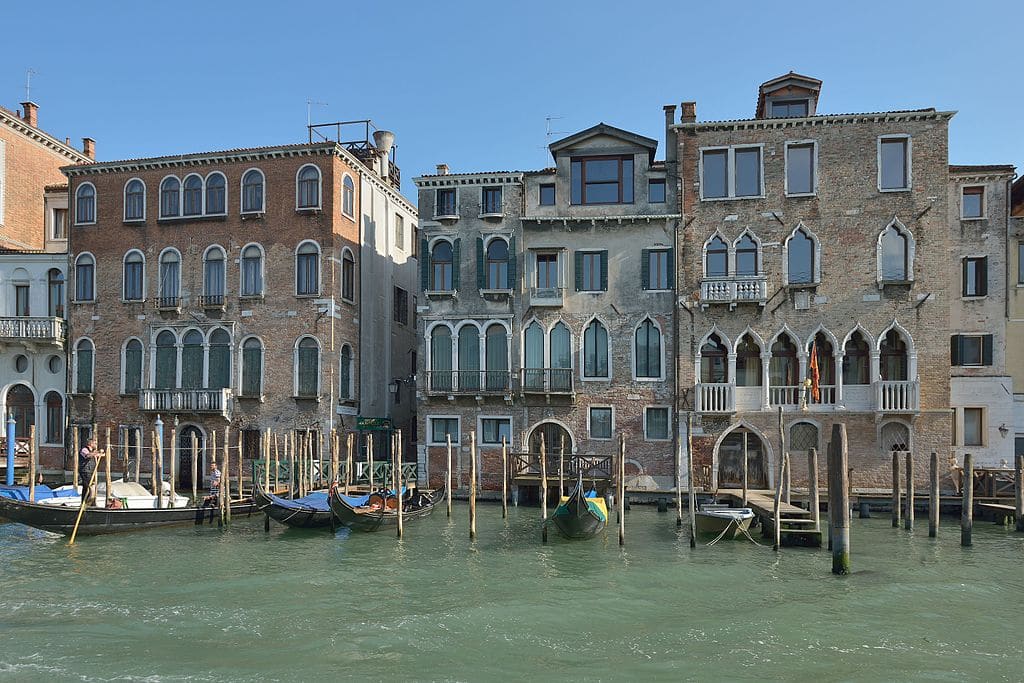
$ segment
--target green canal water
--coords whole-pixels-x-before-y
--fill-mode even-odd
[[[69,548],[65,539],[16,525],[0,525],[0,680],[461,680],[465,681],[566,680],[953,680],[1014,681],[1024,679],[1024,536],[988,523],[976,524],[973,549],[961,549],[954,520],[946,520],[938,541],[927,538],[927,524],[911,533],[892,529],[888,519],[852,520],[853,576],[832,577],[828,552],[785,548],[780,554],[740,541],[690,549],[685,533],[677,532],[673,515],[640,506],[627,513],[627,546],[619,548],[614,531],[590,542],[540,541],[536,508],[513,509],[506,523],[497,506],[481,505],[476,543],[468,541],[467,507],[459,504],[451,521],[442,510],[410,527],[400,544],[390,533],[364,534],[299,532],[275,525],[265,534],[261,517],[236,519],[229,529],[191,527],[84,539]]]

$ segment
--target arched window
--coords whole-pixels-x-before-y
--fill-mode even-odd
[[[819,449],[819,429],[815,424],[807,422],[796,422],[790,428],[790,450],[793,452],[806,452],[812,448]]]
[[[167,329],[157,335],[156,347],[155,388],[160,389],[174,388],[177,383],[177,358],[176,339],[173,333]]]
[[[563,322],[557,322],[549,334],[549,349],[551,374],[550,379],[550,388],[554,391],[568,391],[572,386],[571,368],[572,364],[571,337],[569,329]]]
[[[62,444],[64,440],[64,431],[63,400],[60,394],[55,391],[50,391],[45,395],[46,421],[46,432],[45,439],[46,443],[55,444]]]
[[[123,266],[123,297],[125,301],[142,301],[144,297],[144,271],[145,259],[141,251],[134,249],[125,254]]]
[[[317,166],[311,165],[306,165],[299,170],[297,177],[297,208],[302,209],[319,208],[320,204],[320,172]]]
[[[466,324],[460,328],[458,334],[458,385],[461,390],[471,391],[480,389],[480,339],[479,330],[473,325]]]
[[[223,389],[231,387],[231,339],[227,331],[223,329],[215,329],[210,335],[209,340],[208,363],[208,377],[207,386],[211,389]]]
[[[124,197],[124,221],[140,221],[145,219],[145,184],[139,179],[135,178],[128,181],[125,186]]]
[[[246,397],[257,398],[262,395],[263,355],[263,347],[261,341],[255,337],[249,337],[242,345],[242,363],[241,394]]]
[[[63,273],[58,268],[53,268],[48,271],[47,279],[48,283],[48,316],[53,317],[64,317],[65,281]]]
[[[96,219],[96,191],[94,186],[90,183],[83,183],[77,188],[75,196],[75,216],[76,224],[82,225],[95,223]]]
[[[907,345],[896,329],[890,329],[886,334],[880,345],[880,378],[884,381],[908,381],[908,364]]]
[[[441,239],[434,246],[429,260],[432,266],[432,279],[429,288],[434,291],[453,291],[453,271],[454,267],[452,243]]]
[[[737,345],[736,354],[736,386],[741,387],[747,387],[762,386],[763,379],[762,374],[762,367],[761,350],[758,344],[749,334],[745,334]]]
[[[485,289],[511,289],[511,284],[509,280],[509,249],[508,244],[504,239],[497,238],[491,240],[486,249],[486,274]]]
[[[313,337],[305,337],[299,341],[297,348],[297,363],[296,374],[297,380],[296,393],[297,397],[314,398],[319,395],[319,345]]]
[[[198,389],[203,387],[204,344],[203,335],[197,330],[192,329],[185,333],[182,342],[182,354],[181,387],[187,389]]]
[[[909,280],[908,255],[908,237],[894,224],[890,224],[881,234],[879,240],[879,269],[881,280],[900,282]]]
[[[95,300],[95,260],[91,254],[85,253],[78,256],[75,263],[75,300],[81,302],[90,302]]]
[[[225,263],[226,259],[224,251],[221,247],[215,245],[208,248],[204,254],[203,285],[203,295],[206,303],[212,305],[223,305],[225,290]]]
[[[844,356],[842,361],[843,385],[866,385],[870,383],[870,356],[869,347],[859,331],[855,331],[847,341],[844,347]]]
[[[584,378],[609,378],[609,356],[608,333],[606,327],[599,321],[595,319],[584,329]]]
[[[748,234],[744,234],[736,244],[736,275],[741,276],[757,276],[759,272],[758,245],[754,239]]]
[[[76,371],[75,380],[75,393],[82,394],[89,394],[93,393],[93,384],[94,346],[90,339],[80,339],[75,346],[75,367]]]
[[[201,177],[193,174],[186,177],[183,183],[183,216],[198,216],[203,214],[203,181]]]
[[[342,256],[342,287],[341,294],[342,298],[348,301],[354,301],[355,281],[355,261],[351,250],[345,249]]]
[[[15,419],[15,438],[25,439],[30,436],[31,428],[35,423],[35,405],[34,396],[30,388],[23,384],[15,384],[8,390],[6,399],[8,415]],[[5,432],[6,430],[6,419],[5,421]]]
[[[833,389],[836,383],[836,368],[833,345],[827,336],[822,332],[817,332],[808,349],[808,360],[807,377],[813,379],[812,375],[815,367],[818,373],[819,397],[815,398],[812,393],[808,398],[809,402],[828,404],[834,403],[834,396]]]
[[[486,375],[486,388],[490,391],[504,391],[510,389],[508,358],[508,341],[506,328],[499,324],[495,323],[486,328],[485,347]]]
[[[180,215],[180,182],[176,176],[169,176],[162,181],[160,187],[160,217],[165,218],[176,217]]]
[[[431,332],[430,363],[430,389],[437,391],[451,391],[454,387],[452,372],[452,340],[451,331],[446,325],[436,325]]]
[[[789,239],[787,243],[787,267],[789,284],[809,284],[816,281],[815,272],[815,245],[813,240],[801,227]]]
[[[718,335],[712,333],[701,348],[701,384],[728,383],[728,352]]]
[[[208,215],[222,215],[226,213],[226,181],[224,175],[219,172],[215,172],[207,175],[206,182],[205,213]]]
[[[653,321],[648,318],[641,322],[635,333],[635,377],[640,378],[660,378],[662,374],[661,359],[661,336],[660,331]]]
[[[160,307],[175,307],[179,305],[180,291],[180,255],[175,249],[167,249],[160,256],[160,299],[159,303]]]
[[[773,387],[796,387],[799,383],[799,365],[797,357],[797,347],[786,333],[779,336],[771,348],[771,357],[769,367],[769,384]]]
[[[248,297],[262,296],[264,290],[263,285],[263,253],[259,246],[252,244],[245,247],[242,252],[241,265],[241,296]]]
[[[296,253],[296,295],[302,296],[315,295],[319,294],[319,248],[317,244],[307,240],[299,246]]]
[[[524,359],[523,382],[524,388],[536,390],[542,388],[544,383],[544,333],[539,323],[533,320],[526,328],[524,332]]]
[[[345,214],[350,217],[354,217],[354,183],[351,177],[346,175],[343,180],[342,197],[342,209]]]
[[[142,366],[143,358],[143,348],[141,342],[137,339],[130,339],[125,346],[122,371],[122,390],[125,395],[133,395],[138,394],[141,387]]]
[[[257,169],[251,169],[244,174],[242,182],[242,213],[261,213],[265,211],[264,198],[264,177],[261,171]]]
[[[899,452],[905,452],[910,450],[910,434],[908,426],[899,422],[888,422],[882,426],[880,439],[884,453]]]
[[[340,370],[339,374],[340,380],[340,390],[339,395],[341,399],[349,399],[353,398],[353,386],[352,382],[353,374],[353,364],[352,351],[350,346],[346,344],[342,346],[340,357]]]
[[[706,277],[726,277],[728,274],[728,247],[724,240],[716,235],[707,245],[705,249],[705,265]]]

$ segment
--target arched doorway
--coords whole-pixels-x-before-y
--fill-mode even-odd
[[[529,453],[534,454],[540,454],[541,435],[543,435],[545,446],[545,450],[548,455],[559,455],[564,443],[564,454],[568,455],[572,453],[573,444],[571,436],[567,430],[559,424],[551,422],[545,422],[536,426],[532,432],[529,441]]]
[[[741,488],[743,481],[743,462],[744,442],[746,442],[748,476],[747,477],[749,489],[769,489],[767,449],[761,437],[752,431],[741,427],[730,432],[719,444],[716,459],[718,470],[717,484],[719,488]]]
[[[179,471],[178,479],[182,488],[190,488],[192,484],[192,466],[193,456],[197,456],[198,487],[203,488],[207,473],[205,457],[205,436],[201,429],[194,425],[187,425],[179,428],[178,441]],[[193,446],[192,439],[195,435],[197,453],[193,454]]]
[[[9,389],[6,399],[8,414],[14,417],[15,423],[15,438],[20,439],[28,439],[31,427],[35,424],[35,400],[32,390],[24,384],[15,384]],[[37,439],[42,435],[37,434]]]

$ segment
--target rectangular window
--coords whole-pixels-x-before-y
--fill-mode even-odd
[[[52,239],[59,240],[66,239],[67,233],[67,209],[54,209],[52,212]]]
[[[447,418],[435,417],[429,419],[430,427],[430,440],[432,445],[446,445],[449,434],[454,445],[459,445],[459,423],[458,418]]]
[[[671,271],[672,265],[670,257],[670,251],[666,249],[645,250],[647,265],[647,278],[642,284],[643,289],[650,290],[667,290],[671,288]]]
[[[57,444],[63,443],[63,410],[62,403],[59,397],[51,398],[52,394],[47,396],[46,407],[46,443]]]
[[[397,249],[405,250],[405,232],[404,217],[399,214],[395,214],[395,245]]]
[[[541,184],[539,187],[539,205],[544,206],[550,206],[555,204],[555,184]]]
[[[15,315],[21,317],[27,317],[30,315],[29,306],[29,297],[30,289],[28,284],[20,284],[14,286],[15,292]]]
[[[644,415],[644,431],[646,440],[669,440],[669,407],[646,407]]]
[[[571,203],[575,205],[582,204],[612,204],[633,202],[633,156],[622,157],[600,157],[573,159],[571,163]]]
[[[393,315],[394,321],[404,325],[408,325],[408,292],[400,287],[394,287],[393,310]]]
[[[970,367],[991,366],[993,362],[993,334],[975,334],[973,335],[952,335],[951,340],[951,366]]]
[[[790,100],[778,100],[771,103],[770,118],[800,118],[808,116],[808,100],[804,99],[794,99]]]
[[[815,194],[815,143],[800,143],[798,144],[786,144],[786,193],[791,195]]]
[[[502,214],[502,187],[486,187],[482,189],[482,199],[481,214]]]
[[[664,203],[666,200],[665,183],[665,179],[650,179],[648,185],[648,194],[650,203]]]
[[[762,193],[762,164],[760,147],[740,147],[736,148],[703,150],[701,158],[701,199],[739,197],[759,197]]]
[[[975,186],[973,187],[964,187],[962,193],[962,218],[967,219],[980,218],[984,217],[984,186]]]
[[[984,408],[963,408],[963,446],[983,446],[983,441],[984,413]]]
[[[607,255],[606,251],[599,252],[578,252],[578,265],[582,271],[577,274],[579,291],[606,291]]]
[[[910,176],[909,171],[909,138],[900,137],[896,138],[880,138],[879,143],[879,187],[883,190],[898,190],[909,189]]]
[[[452,217],[457,215],[456,198],[456,189],[438,189],[436,192],[436,206],[435,215],[439,217]]]
[[[611,439],[613,427],[612,422],[612,407],[591,407],[589,413],[589,428],[590,438],[595,439]]]
[[[558,254],[554,253],[540,253],[536,255],[536,287],[539,289],[551,289],[558,288],[560,285],[558,274]]]
[[[481,423],[481,443],[489,445],[501,445],[503,440],[510,448],[512,444],[511,423],[511,418],[482,418]]]
[[[962,295],[966,297],[978,297],[987,295],[987,257],[968,257],[963,259],[962,264]]]

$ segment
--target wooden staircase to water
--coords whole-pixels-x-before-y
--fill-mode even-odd
[[[810,511],[783,501],[780,504],[780,543],[784,546],[822,547],[822,534],[820,523],[816,524]],[[752,509],[759,519],[763,538],[774,538],[774,492],[766,490],[748,490],[746,506]],[[730,502],[738,506],[742,505],[742,492],[738,490],[718,490],[717,498],[730,498]]]

